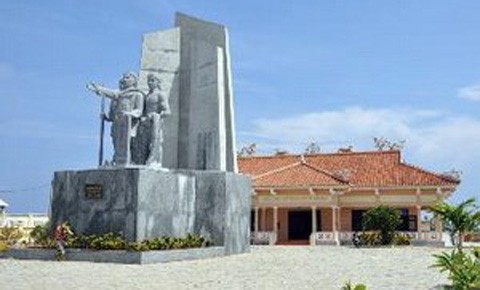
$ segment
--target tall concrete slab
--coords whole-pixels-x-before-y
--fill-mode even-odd
[[[197,19],[177,12],[175,21],[175,25],[180,29],[180,53],[181,59],[180,64],[179,119],[178,162],[179,168],[216,170],[237,172],[235,153],[235,143],[233,105],[233,96],[231,82],[230,57],[228,50],[228,36],[226,28],[221,25]]]
[[[202,169],[237,172],[234,125],[232,81],[227,29],[221,25],[197,19],[177,12],[175,22],[176,28],[145,34],[143,39],[140,78],[140,88],[146,90],[146,78],[149,73],[153,73],[161,79],[164,91],[168,95],[172,113],[165,119],[163,159],[163,166],[167,168]]]

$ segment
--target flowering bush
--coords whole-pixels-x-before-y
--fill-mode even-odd
[[[32,231],[30,232],[30,236],[33,241],[34,245],[37,247],[44,247],[49,248],[54,247],[54,242],[52,238],[51,238],[48,230],[49,226],[49,224],[44,225],[46,226],[41,226],[39,225],[34,227]]]
[[[0,242],[1,242],[7,247],[13,246],[13,245],[17,244],[22,237],[23,235],[20,229],[16,227],[4,227],[0,228]]]

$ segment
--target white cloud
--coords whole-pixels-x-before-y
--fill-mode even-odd
[[[308,143],[314,141],[321,145],[322,151],[333,151],[342,146],[353,145],[355,150],[373,150],[373,137],[385,137],[392,141],[407,140],[405,151],[408,161],[436,170],[463,169],[471,169],[480,170],[480,119],[466,116],[453,116],[441,111],[427,110],[418,110],[402,108],[372,108],[350,107],[340,110],[316,112],[276,119],[258,119],[253,122],[253,129],[248,135],[245,131],[239,137],[244,141],[257,142],[260,151],[270,151],[278,147],[292,151],[299,152],[305,148]]]
[[[254,121],[254,133],[272,140],[281,140],[296,145],[312,140],[316,140],[325,145],[338,143],[342,144],[348,141],[362,144],[366,140],[371,141],[372,137],[377,136],[387,136],[393,139],[399,139],[406,138],[411,135],[411,131],[414,124],[422,120],[429,120],[437,118],[440,112],[432,111],[380,108],[382,109],[364,109],[360,107],[351,107],[337,111],[327,111],[310,113],[279,119],[261,119]]]
[[[460,98],[476,101],[480,101],[480,85],[474,85],[470,86],[467,86],[459,89],[457,95]]]
[[[480,119],[462,116],[449,117],[437,122],[425,126],[421,125],[417,128],[413,128],[410,148],[416,159],[420,159],[426,162],[448,162],[463,168],[470,167],[475,164],[480,165]]]

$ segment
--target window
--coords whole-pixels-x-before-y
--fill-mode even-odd
[[[417,229],[417,216],[415,215],[409,215],[409,210],[404,208],[400,209],[399,209],[401,221],[401,223],[397,228],[397,230],[402,231],[416,231]]]

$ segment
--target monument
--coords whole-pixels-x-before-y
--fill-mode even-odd
[[[145,34],[143,38],[141,64],[138,79],[135,73],[125,73],[120,80],[118,89],[109,89],[92,82],[86,86],[89,90],[99,96],[110,101],[108,113],[102,110],[101,143],[98,169],[56,171],[52,183],[51,217],[53,226],[67,220],[78,234],[98,234],[110,232],[120,232],[127,241],[139,241],[161,236],[184,236],[189,233],[199,234],[213,241],[214,245],[223,246],[227,255],[249,251],[250,203],[251,185],[248,177],[238,174],[236,165],[232,85],[227,31],[224,26],[208,22],[177,13],[174,28]],[[111,124],[111,136],[114,152],[111,160],[103,162],[103,130],[106,122]]]

